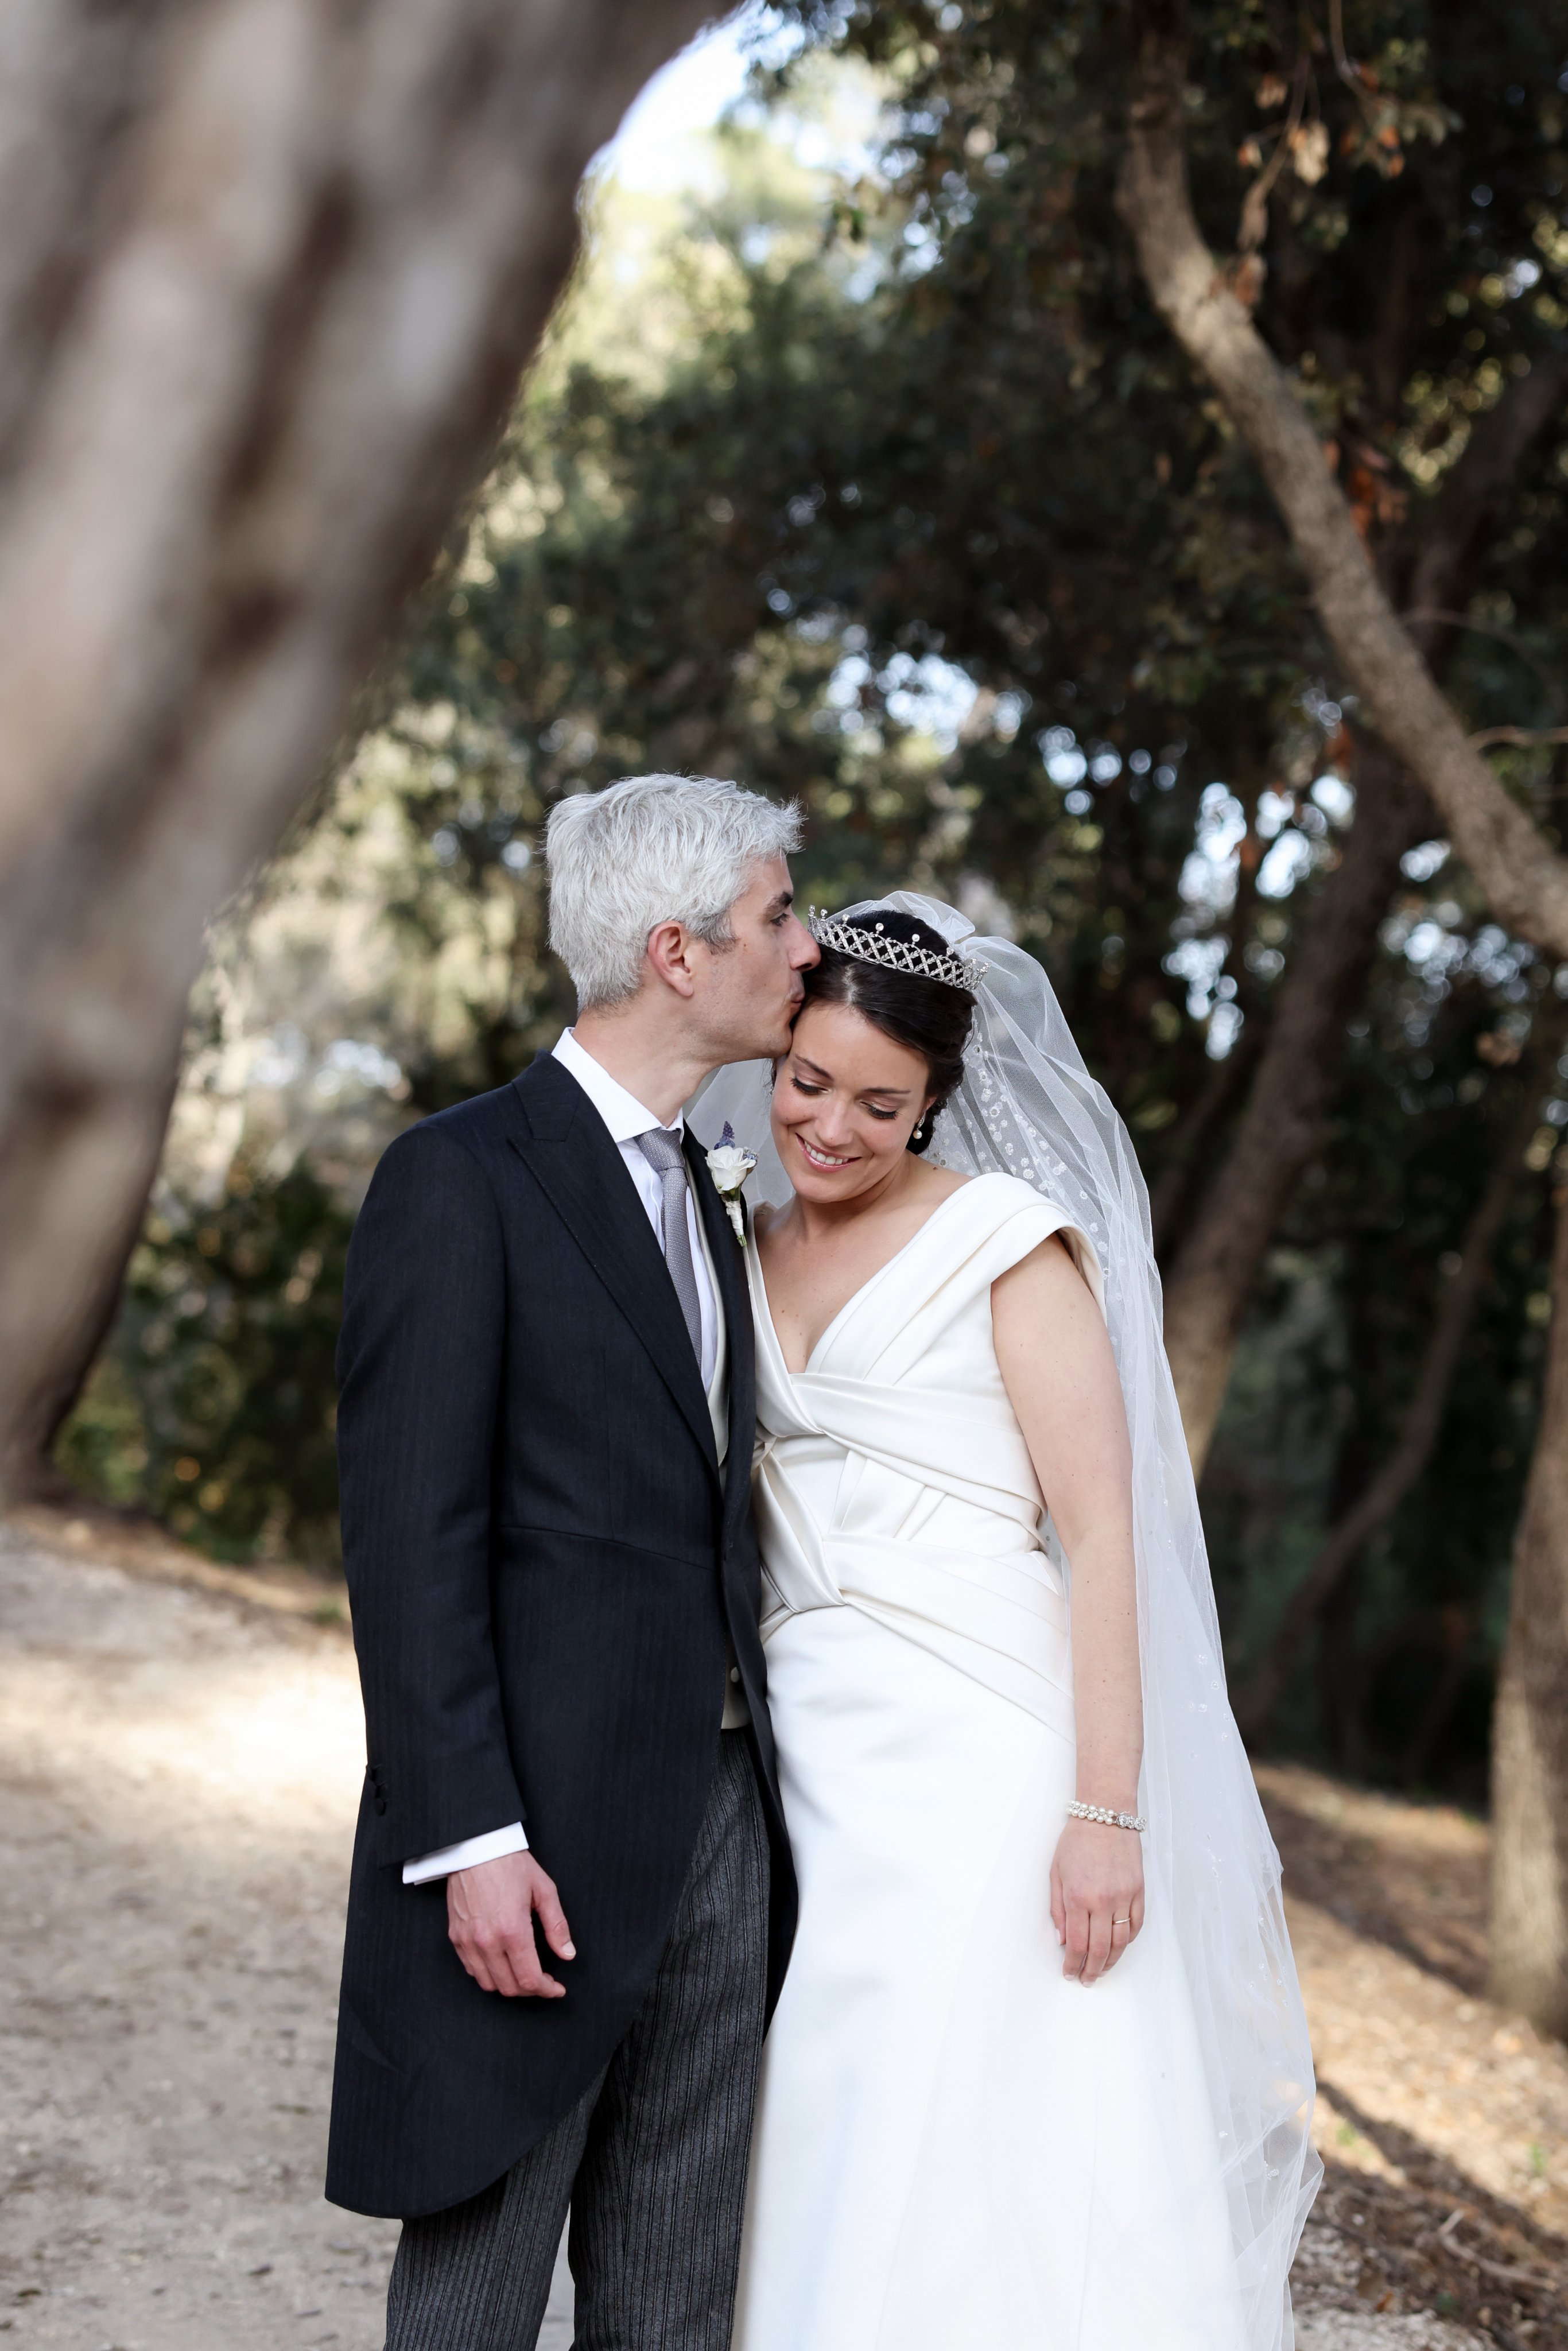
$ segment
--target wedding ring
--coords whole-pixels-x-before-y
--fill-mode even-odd
[[[1130,1926],[1130,1914],[1124,1917],[1118,1917],[1113,1915],[1112,1922],[1113,1927],[1121,1926]]]

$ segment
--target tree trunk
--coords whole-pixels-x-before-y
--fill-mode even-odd
[[[1559,1189],[1552,1279],[1552,1301],[1540,1425],[1515,1546],[1510,1623],[1498,1690],[1493,1731],[1491,1985],[1493,1997],[1554,2035],[1568,2036],[1568,1188]]]
[[[1346,1024],[1360,1000],[1376,948],[1377,928],[1397,880],[1400,858],[1427,828],[1430,812],[1422,796],[1374,749],[1359,763],[1357,811],[1338,865],[1316,895],[1285,977],[1250,1092],[1223,1165],[1207,1189],[1165,1282],[1165,1336],[1195,1472],[1201,1472],[1228,1382],[1237,1333],[1260,1265],[1302,1171],[1321,1144],[1325,1115],[1340,1070]]]
[[[1262,474],[1289,532],[1323,625],[1374,725],[1394,758],[1425,788],[1498,919],[1512,932],[1556,956],[1568,955],[1568,862],[1504,789],[1466,735],[1374,571],[1343,496],[1296,392],[1199,233],[1190,201],[1183,120],[1187,44],[1183,0],[1134,0],[1134,93],[1117,199],[1154,303],[1195,364],[1207,376]],[[1545,421],[1563,401],[1562,356],[1538,362],[1531,379]]]
[[[16,0],[0,113],[0,1468],[25,1460],[75,1374],[121,1266],[159,1151],[172,1071],[208,918],[276,840],[330,753],[373,655],[483,467],[576,249],[575,194],[582,169],[647,74],[699,26],[706,0],[395,0],[349,11],[315,0],[194,0],[105,11],[89,0]]]

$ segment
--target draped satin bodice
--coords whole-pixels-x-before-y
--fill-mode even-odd
[[[1072,1725],[1066,1597],[1061,1574],[1041,1537],[1045,1501],[998,1365],[991,1331],[990,1284],[1058,1231],[1098,1296],[1100,1272],[1088,1241],[1061,1210],[1019,1179],[1000,1174],[977,1177],[944,1200],[910,1242],[844,1305],[798,1374],[784,1364],[755,1249],[747,1252],[758,1337],[758,1437],[754,1489],[764,1562],[764,1639],[806,1609],[852,1607],[962,1670],[1069,1739]]]

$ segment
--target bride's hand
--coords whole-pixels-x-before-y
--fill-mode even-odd
[[[1129,1830],[1070,1817],[1058,1842],[1051,1874],[1051,1907],[1059,1939],[1064,1948],[1063,1974],[1089,1985],[1115,1963],[1140,1930],[1144,1920],[1144,1881],[1141,1838]]]

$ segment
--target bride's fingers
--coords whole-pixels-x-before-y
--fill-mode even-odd
[[[1104,1970],[1109,1962],[1112,1945],[1111,1916],[1108,1910],[1097,1910],[1090,1914],[1087,1961],[1082,1971],[1082,1980],[1086,1984],[1094,1981]]]
[[[1050,1887],[1050,1903],[1051,1914],[1060,1945],[1064,1944],[1066,1939],[1065,1923],[1066,1907],[1059,1873],[1053,1866],[1051,1874]]]
[[[1133,1929],[1130,1915],[1113,1914],[1110,1927],[1110,1947],[1105,1967],[1107,1971],[1115,1965],[1125,1950],[1132,1938]]]
[[[1070,1979],[1082,1979],[1090,1948],[1091,1923],[1089,1912],[1081,1903],[1070,1900],[1065,1905],[1063,1975]]]
[[[1136,1892],[1114,1904],[1112,1914],[1112,1964],[1124,1954],[1141,1931],[1145,1917],[1144,1894],[1141,1887]]]

